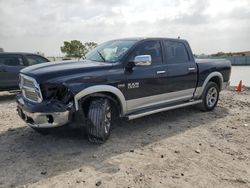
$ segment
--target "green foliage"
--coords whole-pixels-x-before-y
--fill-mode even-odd
[[[64,41],[64,45],[62,46],[61,47],[61,52],[66,54],[67,57],[74,57],[79,58],[85,56],[88,51],[89,51],[97,46],[97,44],[93,42],[87,42],[83,44],[79,41],[77,40],[73,40],[69,42],[68,41]]]
[[[231,52],[227,53],[221,52],[217,52],[216,54],[212,54],[212,56],[217,57],[229,57],[237,55],[240,56],[238,55],[245,56],[244,52]]]
[[[97,46],[97,43],[93,42],[86,42],[85,44],[84,42],[85,49],[86,47],[87,52],[91,50]],[[85,54],[84,53],[84,55],[85,55]]]
[[[226,54],[223,52],[219,52],[215,54],[212,54],[212,56],[217,57],[224,56]]]

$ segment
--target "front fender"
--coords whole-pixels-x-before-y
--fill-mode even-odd
[[[122,92],[117,88],[113,86],[107,85],[98,85],[96,86],[92,86],[82,90],[83,91],[78,92],[74,97],[75,107],[77,112],[79,109],[79,100],[82,99],[82,98],[92,94],[102,92],[106,92],[114,94],[119,100],[119,101],[121,108],[121,113],[122,115],[126,114],[127,110],[126,101],[124,96]]]

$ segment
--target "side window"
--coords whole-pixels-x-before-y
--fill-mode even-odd
[[[177,63],[185,63],[189,61],[189,57],[186,49],[183,43],[177,42],[164,41],[165,48],[166,52],[167,63],[172,63],[170,64]]]
[[[151,55],[152,60],[152,64],[162,64],[162,55],[161,46],[159,41],[147,41],[140,44],[139,45],[132,53],[129,59],[131,61],[133,61],[135,57],[135,56],[142,55]]]
[[[18,56],[0,56],[0,63],[1,65],[12,66],[24,66],[24,63],[22,57]]]
[[[48,60],[42,57],[34,55],[26,55],[26,57],[28,61],[29,65],[33,65],[43,63],[48,62]]]

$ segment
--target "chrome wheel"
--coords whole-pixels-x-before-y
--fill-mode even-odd
[[[211,108],[212,107],[216,104],[218,96],[218,92],[216,88],[215,87],[211,87],[208,91],[207,93],[206,100],[207,106]]]
[[[104,126],[104,130],[107,135],[110,129],[111,123],[111,107],[109,106],[107,106],[105,113],[105,117],[104,122],[105,122]]]

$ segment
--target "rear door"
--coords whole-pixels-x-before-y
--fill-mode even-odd
[[[188,52],[189,46],[185,42],[179,41],[163,40],[165,58],[165,62],[167,65],[167,78],[165,84],[165,93],[169,93],[168,97],[171,101],[176,102],[180,101],[189,100],[192,98],[196,87],[197,79],[197,66],[193,58],[194,57],[190,57],[190,52]]]
[[[25,67],[24,60],[22,56],[21,55],[11,54],[5,54],[0,56],[0,87],[3,88],[18,88],[19,80],[19,71]]]

